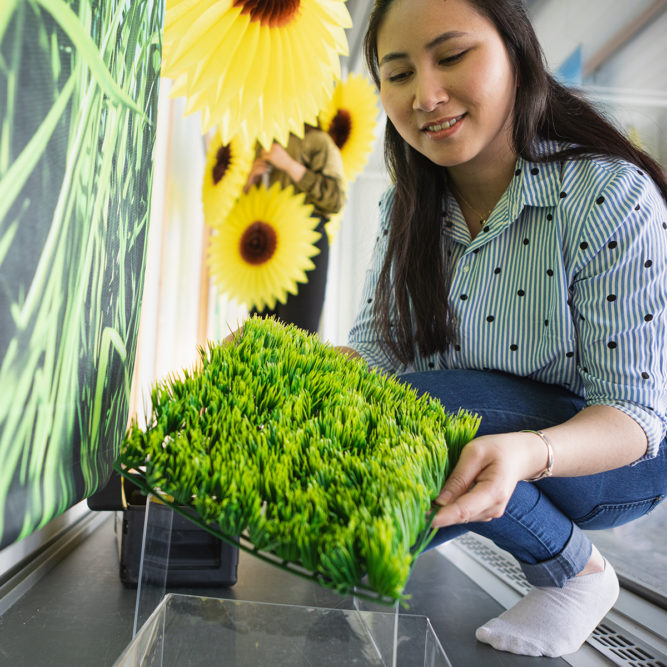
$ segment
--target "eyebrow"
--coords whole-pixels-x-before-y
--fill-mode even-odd
[[[467,35],[467,33],[460,31],[447,31],[438,36],[426,44],[425,49],[427,50],[431,50],[445,41]],[[407,57],[407,53],[401,52],[392,52],[385,55],[379,62],[379,66],[391,61]]]

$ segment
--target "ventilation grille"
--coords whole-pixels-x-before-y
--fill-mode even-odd
[[[667,657],[661,654],[656,654],[655,650],[623,630],[620,626],[605,618],[589,638],[588,642],[616,664],[635,667],[666,667]]]
[[[515,562],[495,547],[489,546],[491,543],[482,540],[470,533],[468,533],[455,539],[456,544],[477,561],[494,572],[494,574],[519,593],[524,595],[532,588],[527,581],[523,572]]]
[[[613,663],[622,667],[667,667],[667,656],[627,632],[614,622],[605,618],[588,639],[588,643]],[[455,539],[456,544],[475,560],[483,565],[520,594],[525,595],[531,587],[521,569],[511,557],[507,556],[490,542],[469,533]]]

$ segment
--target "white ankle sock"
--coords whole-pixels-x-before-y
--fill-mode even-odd
[[[563,588],[553,587],[535,587],[513,607],[477,629],[476,636],[479,641],[490,644],[495,649],[523,655],[557,657],[577,651],[613,605],[618,597],[619,587],[615,571],[607,561],[603,571],[569,579]]]

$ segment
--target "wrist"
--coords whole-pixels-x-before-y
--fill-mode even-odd
[[[293,161],[293,163],[288,170],[286,170],[294,182],[295,183],[299,183],[305,174],[307,170],[305,166],[297,161]]]
[[[548,437],[541,431],[528,429],[520,431],[533,437],[530,469],[533,472],[524,477],[524,481],[534,482],[553,475],[554,454],[553,447]],[[537,438],[541,442],[537,448],[535,446]]]

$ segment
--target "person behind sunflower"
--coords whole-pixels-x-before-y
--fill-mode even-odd
[[[284,322],[293,324],[311,333],[317,332],[324,301],[329,253],[329,243],[325,226],[331,216],[341,210],[345,201],[345,183],[342,158],[339,150],[329,135],[317,127],[306,125],[303,139],[290,134],[286,149],[275,141],[270,149],[258,151],[243,191],[247,192],[268,173],[269,186],[278,181],[283,188],[293,185],[295,191],[305,193],[305,203],[314,206],[313,215],[321,220],[315,230],[321,234],[316,246],[320,252],[312,258],[316,267],[307,273],[308,282],[300,285],[297,295],[289,295],[285,304],[278,303],[274,309],[266,308],[258,313],[262,316],[274,315]],[[258,310],[253,309],[250,314],[256,314]]]

